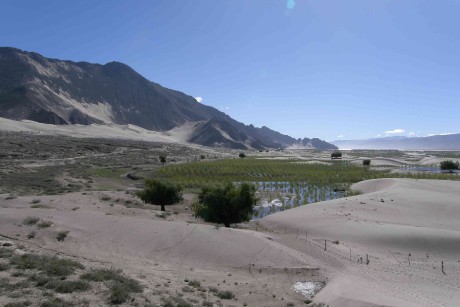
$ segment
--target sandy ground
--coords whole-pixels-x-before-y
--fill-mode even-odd
[[[201,223],[190,216],[188,205],[193,197],[186,197],[186,204],[167,209],[177,212],[162,218],[155,207],[136,206],[131,208],[125,206],[126,201],[134,201],[131,195],[120,192],[104,192],[74,193],[58,196],[40,196],[40,203],[50,208],[31,208],[33,197],[21,197],[6,200],[7,195],[0,195],[0,236],[42,250],[58,252],[78,259],[120,268],[152,288],[157,284],[172,281],[170,291],[181,289],[184,278],[199,279],[206,286],[218,286],[236,293],[237,300],[223,301],[223,306],[284,306],[289,302],[304,306],[305,297],[293,291],[292,287],[297,282],[324,281],[327,285],[315,296],[315,301],[337,306],[457,306],[460,301],[460,193],[460,182],[398,179],[381,179],[358,183],[352,188],[362,191],[362,195],[304,206],[269,216],[242,229],[227,229]],[[35,239],[26,238],[31,229],[21,223],[29,215],[54,222],[50,228],[38,230]],[[71,231],[65,242],[57,242],[54,235],[61,230]],[[103,196],[109,196],[110,200],[102,201]],[[440,262],[444,261],[444,275]]]
[[[335,306],[458,306],[460,299],[460,226],[460,182],[425,180],[393,179],[379,179],[359,183],[351,187],[366,194],[297,208],[266,217],[261,224],[291,238],[302,236],[304,241],[308,233],[308,243],[323,249],[324,254],[333,259],[329,266],[329,281],[326,287],[316,296],[316,300]],[[444,275],[441,269],[441,261],[444,261]],[[326,239],[326,252],[323,248]]]
[[[128,124],[128,125],[107,124],[103,125],[94,124],[88,125],[56,125],[40,123],[28,120],[16,121],[0,117],[0,131],[20,132],[24,132],[43,135],[56,135],[69,136],[79,138],[109,138],[135,140],[155,142],[163,142],[167,143],[184,141],[187,137],[187,132],[191,129],[186,125],[182,126],[166,132],[159,132],[147,130],[137,126]]]

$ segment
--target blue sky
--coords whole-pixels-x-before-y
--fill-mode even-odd
[[[202,103],[213,106],[247,124],[264,125],[294,137],[318,137],[328,140],[365,138],[390,135],[424,135],[460,132],[459,110],[460,97],[460,2],[452,0],[433,1],[391,0],[308,1],[304,0],[232,0],[70,1],[35,1],[5,0],[0,3],[0,44],[40,53],[47,57],[101,63],[117,60],[126,63],[150,80],[202,99]]]

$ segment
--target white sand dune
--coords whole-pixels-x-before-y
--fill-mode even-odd
[[[0,131],[21,132],[36,134],[69,136],[79,138],[103,138],[124,139],[157,142],[164,142],[168,143],[173,142],[179,142],[183,140],[183,135],[174,131],[168,132],[159,132],[147,130],[134,125],[124,125],[110,124],[100,125],[96,124],[86,125],[56,125],[40,123],[28,120],[16,121],[0,117]]]
[[[283,306],[282,297],[302,302],[302,295],[295,292],[292,287],[298,282],[324,281],[327,285],[315,296],[315,301],[324,302],[332,307],[383,306],[457,306],[460,301],[460,196],[460,182],[425,180],[393,179],[380,179],[358,183],[352,187],[365,193],[357,196],[309,205],[271,215],[257,222],[259,231],[252,230],[219,228],[182,219],[167,221],[154,217],[154,212],[144,209],[127,208],[119,204],[112,207],[100,201],[101,193],[95,192],[85,195],[78,193],[54,196],[40,196],[41,203],[51,205],[50,209],[34,209],[30,207],[32,197],[22,197],[5,201],[5,195],[0,195],[0,234],[44,249],[56,251],[79,258],[120,267],[137,276],[141,273],[155,280],[175,279],[182,282],[185,275],[205,279],[208,285],[221,283],[225,278],[227,287],[245,299],[249,306]],[[24,239],[32,228],[20,225],[26,216],[34,216],[54,222],[51,228],[38,231],[35,240]],[[69,237],[62,243],[56,241],[55,236],[58,230],[69,230]],[[125,197],[123,193],[107,192],[114,197]],[[243,282],[247,283],[245,287],[233,286]],[[444,260],[445,274],[440,269]],[[328,248],[324,252],[324,239]]]
[[[308,233],[309,237],[321,247],[327,239],[329,253],[343,259],[345,268],[337,271],[328,284],[320,293],[317,298],[333,306],[457,306],[460,301],[460,264],[460,182],[427,180],[393,179],[377,179],[355,184],[352,188],[366,194],[357,196],[304,206],[266,217],[261,222],[264,226],[283,232],[287,229],[294,229],[302,234]],[[370,259],[370,265],[356,264],[361,257],[366,261],[366,254]],[[445,276],[441,271],[441,261],[450,268]],[[337,240],[339,244],[329,243]]]

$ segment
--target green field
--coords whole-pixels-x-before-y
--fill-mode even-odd
[[[347,188],[352,184],[366,179],[390,178],[445,179],[458,180],[459,176],[447,174],[419,173],[415,174],[401,173],[392,173],[388,170],[382,171],[367,168],[339,160],[322,163],[307,163],[303,160],[278,160],[246,158],[244,159],[226,159],[215,161],[204,161],[188,163],[167,165],[158,169],[155,174],[156,178],[169,180],[186,188],[199,188],[206,185],[224,184],[230,182],[247,182],[251,183],[274,182],[302,183],[304,185],[311,185],[335,187],[342,189]]]

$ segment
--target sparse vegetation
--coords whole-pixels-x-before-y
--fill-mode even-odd
[[[234,293],[230,291],[227,290],[225,291],[220,290],[215,293],[215,294],[218,298],[227,300],[234,299],[235,297]]]
[[[51,206],[43,204],[34,204],[30,206],[31,208],[46,209],[52,208]]]
[[[111,197],[107,195],[103,195],[101,198],[102,201],[110,201],[111,199]]]
[[[36,224],[41,220],[37,217],[27,217],[23,220],[23,224],[27,226],[31,226]]]
[[[62,242],[64,241],[67,236],[69,232],[70,231],[61,231],[57,233],[56,237],[57,241]]]
[[[108,298],[108,302],[112,304],[121,304],[127,301],[130,297],[131,293],[139,293],[143,291],[143,286],[137,281],[124,276],[120,270],[106,269],[100,269],[84,274],[80,277],[82,280],[86,280],[96,282],[111,282],[109,287],[111,291],[110,297]]]
[[[77,262],[71,260],[48,256],[31,254],[18,255],[11,258],[10,262],[16,269],[23,270],[27,270],[34,269],[42,272],[48,276],[63,277],[69,276],[74,273],[76,269],[84,269],[84,266]]]
[[[47,221],[44,220],[40,221],[38,224],[37,222],[37,227],[43,229],[43,228],[47,228],[51,226],[54,223],[51,221]]]
[[[31,231],[27,236],[28,239],[32,239],[35,238],[36,234],[36,232],[35,231]]]
[[[5,304],[4,307],[23,307],[32,306],[32,302],[28,300],[23,300],[25,301],[12,302]]]
[[[66,301],[60,298],[54,297],[52,297],[43,302],[38,306],[43,307],[63,307],[74,306],[74,304],[68,301]]]
[[[161,155],[159,156],[159,160],[162,164],[166,163],[167,160],[165,155]]]
[[[91,287],[89,283],[85,281],[79,280],[72,280],[70,281],[66,280],[62,280],[52,279],[46,283],[45,288],[48,289],[53,290],[58,293],[67,293],[80,292],[88,290]]]
[[[174,296],[176,297],[171,297],[165,300],[162,306],[163,307],[193,307],[193,305],[192,305],[184,300],[184,299],[178,296]]]

